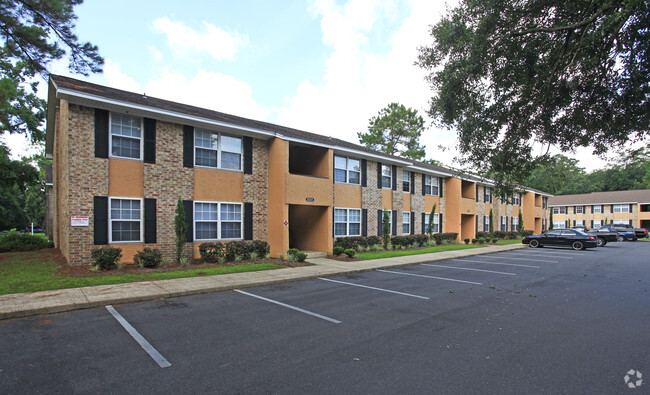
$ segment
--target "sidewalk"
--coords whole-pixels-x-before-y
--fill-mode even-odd
[[[513,250],[526,247],[520,244],[490,246],[481,248],[416,255],[352,262],[347,262],[321,258],[308,259],[314,266],[309,266],[252,272],[166,280],[146,281],[122,284],[97,286],[4,295],[0,295],[0,319],[4,319],[59,312],[117,304],[143,301],[260,286],[313,278],[339,275],[385,268],[404,266],[427,262],[438,261]]]

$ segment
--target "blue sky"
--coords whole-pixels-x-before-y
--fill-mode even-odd
[[[106,62],[103,73],[86,77],[68,74],[66,60],[54,63],[50,71],[100,84],[300,129],[358,143],[357,132],[366,132],[369,118],[391,102],[398,102],[415,109],[430,122],[425,113],[432,93],[424,79],[426,73],[413,64],[417,57],[417,47],[430,44],[429,28],[457,1],[415,0],[357,0],[251,1],[159,1],[87,0],[75,9],[78,17],[76,31],[81,41],[89,41],[98,46]],[[427,158],[434,158],[449,166],[455,153],[456,136],[454,132],[430,127],[420,141],[427,146]],[[19,138],[6,139],[14,154],[23,150]],[[581,164],[588,168],[603,165],[600,161],[591,159]],[[46,85],[41,83],[41,95],[45,97]]]

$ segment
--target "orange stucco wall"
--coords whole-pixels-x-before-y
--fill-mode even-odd
[[[360,186],[351,185],[345,184],[340,184],[336,183],[338,184],[334,184],[334,207],[353,208],[361,208],[362,200],[361,195],[362,191]]]
[[[393,209],[392,200],[392,189],[382,189],[382,209],[385,210],[391,210]]]
[[[447,178],[445,181],[444,192],[446,200],[445,221],[445,226],[444,228],[445,232],[453,232],[458,233],[460,238],[461,220],[461,180],[454,178]]]
[[[460,213],[465,215],[469,214],[472,215],[476,214],[476,202],[475,198],[469,198],[463,197],[462,199],[461,197]]]
[[[534,215],[535,211],[535,193],[531,192],[522,193],[522,207],[524,224],[523,225],[525,230],[535,230],[535,219]],[[518,209],[517,214],[518,216]],[[540,227],[541,230],[541,224]]]
[[[143,243],[118,243],[116,244],[111,244],[112,247],[122,248],[122,255],[121,262],[128,264],[133,264],[134,262],[133,258],[136,253],[143,250]]]
[[[426,213],[430,213],[432,209],[434,204],[436,204],[436,213],[440,213],[440,198],[437,196],[426,195],[425,198],[425,211]]]
[[[194,201],[201,201],[243,202],[243,173],[239,172],[226,171],[213,169],[199,168],[194,168]]]
[[[327,178],[314,177],[294,174],[286,174],[286,203],[291,204],[295,204],[319,206],[329,206],[332,204],[333,196],[332,184],[331,179]],[[313,201],[308,201],[308,199]]]
[[[109,195],[116,197],[138,197],[140,198],[144,196],[144,181],[143,162],[137,161],[118,159],[109,159]]]
[[[411,211],[411,194],[409,193],[403,193],[403,210],[404,212]]]
[[[467,238],[471,239],[476,237],[476,222],[475,215],[462,215],[461,218],[462,223],[461,227],[461,231],[459,235],[460,240]]]

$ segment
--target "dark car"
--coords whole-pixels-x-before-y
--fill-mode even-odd
[[[621,241],[625,240],[632,241],[636,241],[640,237],[646,237],[645,229],[639,229],[638,231],[630,225],[624,224],[606,224],[597,229],[598,232],[616,232],[618,235],[618,240]]]
[[[596,237],[587,234],[579,230],[573,229],[555,229],[545,232],[544,234],[538,235],[525,236],[522,240],[522,244],[527,244],[532,248],[547,246],[564,246],[573,248],[575,250],[582,250],[586,248],[593,248],[597,247],[597,242]]]
[[[596,237],[598,247],[604,247],[608,242],[612,242],[621,241],[621,237],[626,238],[618,233],[605,228],[601,229],[589,229],[584,226],[575,226],[570,229],[579,230],[591,236]]]

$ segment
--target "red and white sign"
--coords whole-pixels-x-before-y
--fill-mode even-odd
[[[71,226],[89,226],[89,217],[87,216],[71,216]]]

